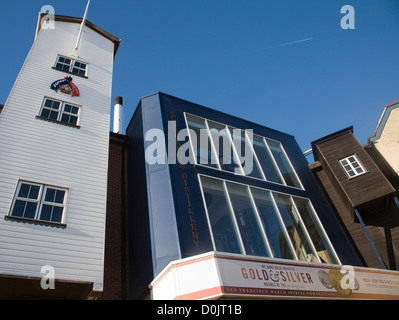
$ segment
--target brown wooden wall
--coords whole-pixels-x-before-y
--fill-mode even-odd
[[[353,208],[380,198],[385,197],[395,192],[395,190],[379,169],[371,158],[353,135],[350,130],[332,138],[317,144],[316,147],[318,152],[319,160],[322,164],[324,169],[330,172],[334,177],[351,204]],[[354,154],[355,154],[367,172],[367,173],[349,180],[347,175],[339,162],[339,160]]]
[[[331,201],[342,221],[343,222],[362,256],[368,266],[374,268],[382,268],[382,267],[364,231],[359,223],[354,222],[352,209],[348,209],[347,203],[342,197],[334,184],[334,182],[329,179],[325,171],[319,162],[317,162],[310,165],[311,170],[319,181],[320,184]],[[367,226],[367,229],[378,251],[387,266],[389,262],[388,256],[384,229],[380,227]],[[399,227],[392,229],[392,237],[397,269],[399,265]]]

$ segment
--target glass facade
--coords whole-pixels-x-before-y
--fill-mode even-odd
[[[252,131],[239,129],[189,114],[185,114],[187,124],[190,134],[190,138],[195,156],[196,164],[198,164],[233,173],[297,188],[303,188],[297,175],[289,160],[281,143],[252,133]]]
[[[321,225],[309,199],[299,197],[268,190],[202,175],[200,175],[203,197],[215,250],[218,251],[268,257],[327,263],[339,263],[335,253]]]

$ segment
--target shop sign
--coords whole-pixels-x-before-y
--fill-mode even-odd
[[[393,271],[349,266],[333,265],[276,259],[251,257],[238,255],[219,253],[210,253],[173,262],[154,280],[150,287],[154,299],[205,299],[221,297],[228,298],[232,297],[241,298],[268,298],[327,299],[382,299],[399,300],[399,271]],[[170,285],[183,284],[185,285],[174,288]]]

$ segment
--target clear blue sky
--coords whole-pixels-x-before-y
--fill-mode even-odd
[[[353,125],[355,135],[362,144],[374,131],[386,104],[399,100],[399,0],[154,0],[106,1],[92,0],[87,19],[123,40],[115,61],[113,97],[124,96],[125,128],[141,97],[159,91],[234,115],[295,136],[302,150],[309,150],[311,141],[349,126]],[[33,41],[38,13],[43,5],[48,4],[54,6],[56,14],[82,17],[87,1],[83,0],[2,0],[0,4],[0,37],[2,45],[1,52],[0,103],[4,104]],[[347,4],[355,8],[355,30],[341,29],[341,7]]]

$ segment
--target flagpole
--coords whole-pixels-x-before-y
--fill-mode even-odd
[[[78,52],[81,39],[83,32],[84,27],[86,23],[88,11],[90,3],[91,0],[88,0],[88,1],[82,22],[79,32],[77,40],[72,55],[78,57]]]

